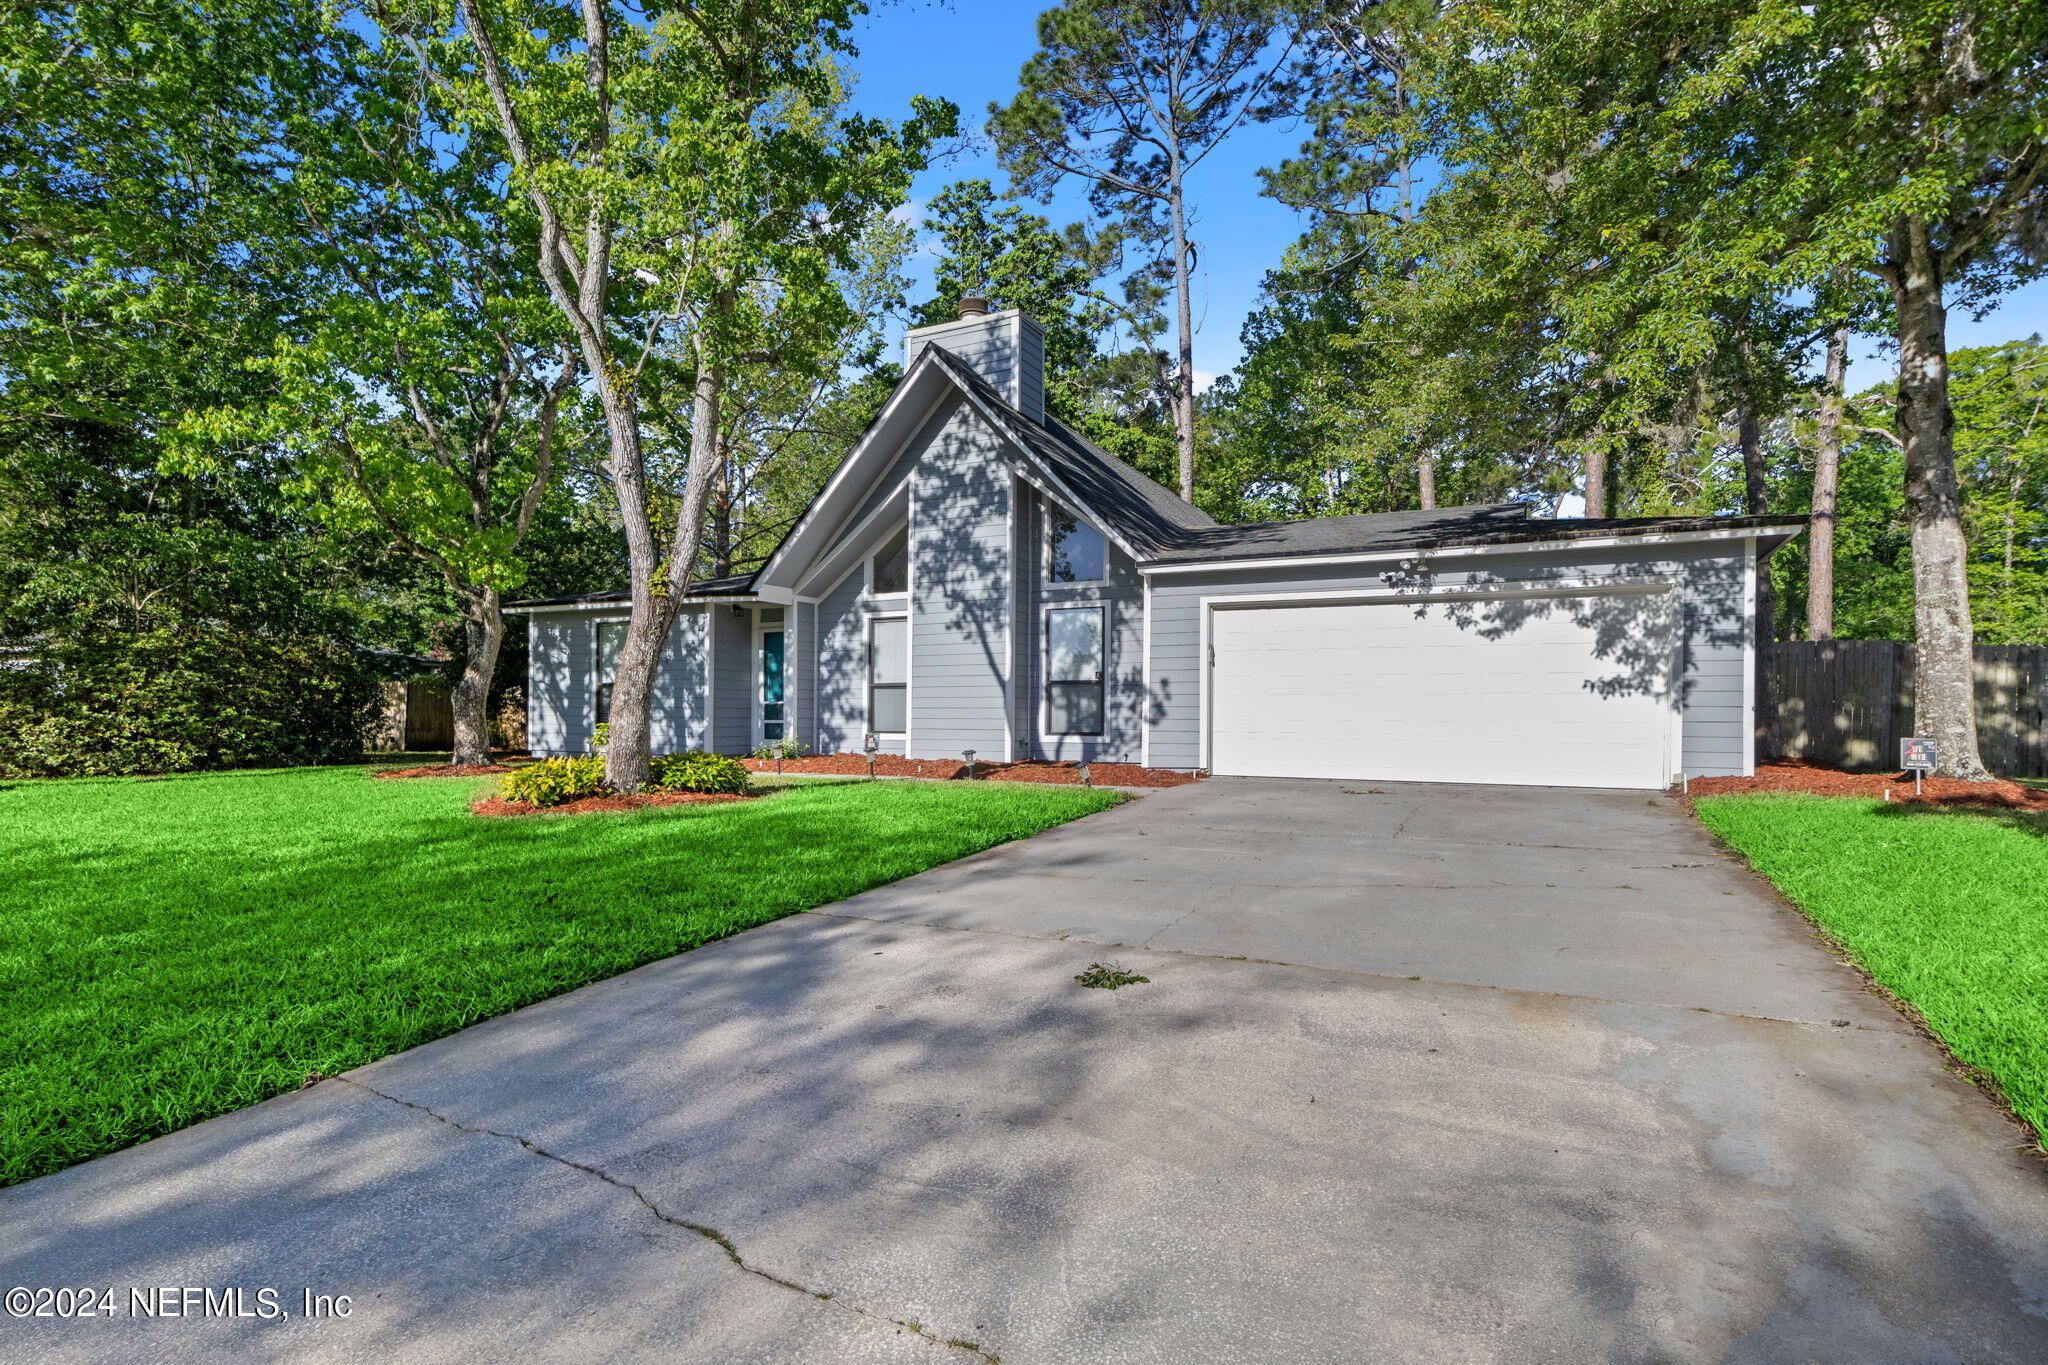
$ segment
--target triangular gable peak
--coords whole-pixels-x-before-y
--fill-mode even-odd
[[[755,593],[767,600],[792,601],[798,584],[809,578],[812,565],[839,545],[855,513],[863,507],[941,402],[954,394],[1005,442],[1016,472],[1093,523],[1135,560],[1150,558],[1147,548],[1134,543],[1050,466],[1033,447],[1033,426],[1015,412],[964,363],[937,344],[926,344],[894,390],[881,411],[753,581]]]

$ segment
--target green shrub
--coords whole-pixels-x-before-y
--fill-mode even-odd
[[[662,756],[654,760],[652,787],[662,790],[717,794],[748,794],[751,790],[751,775],[737,759],[698,751],[691,751],[679,754]]]
[[[807,756],[811,751],[795,733],[789,733],[777,739],[765,740],[754,748],[751,753],[752,758],[765,761],[778,759],[791,760]]]
[[[14,667],[0,667],[0,776],[100,776],[311,763],[351,758],[361,752],[361,731],[376,693],[376,675],[361,655],[325,638],[188,624],[138,632],[100,630],[38,641],[23,652],[29,657]]]
[[[600,755],[548,759],[520,768],[501,779],[500,790],[507,799],[540,807],[552,807],[583,798],[605,794],[605,760]]]

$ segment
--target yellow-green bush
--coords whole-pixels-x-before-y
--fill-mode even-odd
[[[698,751],[658,757],[654,760],[651,786],[663,790],[718,794],[746,794],[751,791],[751,775],[737,759]]]
[[[598,755],[546,759],[509,773],[501,781],[501,791],[507,799],[542,807],[550,807],[586,797],[605,794],[605,759]]]

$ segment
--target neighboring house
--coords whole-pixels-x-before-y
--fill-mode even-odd
[[[787,733],[819,752],[859,751],[870,733],[883,753],[1004,761],[1097,759],[1240,775],[1652,787],[1689,775],[1747,774],[1753,765],[1753,588],[1760,558],[1804,526],[1800,517],[1532,520],[1523,506],[1499,505],[1224,526],[1045,415],[1041,331],[1018,311],[988,314],[969,304],[959,321],[909,332],[905,374],[876,420],[774,554],[756,573],[696,584],[665,655],[652,719],[655,749],[739,752]],[[606,711],[626,599],[618,592],[514,604],[531,613],[530,744],[538,753],[584,752]]]

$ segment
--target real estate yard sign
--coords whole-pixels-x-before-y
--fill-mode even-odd
[[[1936,741],[1929,737],[1908,737],[1900,741],[1900,767],[1914,773],[1916,788],[1916,797],[1920,793],[1924,773],[1933,770],[1938,766]]]

